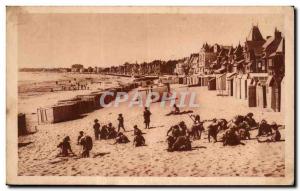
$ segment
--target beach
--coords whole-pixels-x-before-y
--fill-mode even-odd
[[[143,116],[143,107],[136,106],[129,108],[126,102],[117,107],[104,108],[88,113],[79,119],[53,124],[36,125],[37,132],[26,136],[19,136],[19,142],[29,144],[18,149],[18,175],[23,176],[153,176],[170,177],[185,176],[204,177],[221,176],[225,177],[232,176],[269,176],[274,177],[285,176],[285,158],[284,141],[271,143],[258,143],[256,139],[243,141],[246,145],[230,146],[223,146],[221,142],[213,143],[208,143],[206,131],[201,139],[192,142],[192,151],[172,152],[167,152],[166,134],[170,126],[184,120],[189,128],[193,123],[187,114],[166,116],[170,111],[171,107],[161,107],[159,102],[150,105],[151,117],[150,129],[144,129]],[[216,91],[208,91],[206,87],[188,87],[173,84],[172,89],[178,91],[196,92],[199,108],[179,108],[183,110],[192,110],[201,116],[201,120],[216,118],[232,119],[236,115],[244,115],[252,111],[257,122],[265,118],[270,123],[274,121],[278,124],[284,125],[284,113],[269,111],[265,109],[248,107],[246,101],[237,100],[232,97],[219,97]],[[107,140],[95,141],[90,158],[68,157],[56,157],[59,151],[57,145],[66,135],[70,136],[72,150],[79,156],[82,148],[76,143],[79,130],[93,137],[93,121],[97,118],[101,125],[111,122],[116,127],[119,112],[124,115],[126,134],[131,142],[127,144],[121,144],[113,145],[114,140]],[[70,91],[68,92],[55,92],[38,96],[32,96],[28,98],[19,100],[19,108],[23,108],[27,112],[35,111],[38,104],[49,104],[60,99],[74,96],[79,91]],[[136,148],[132,145],[134,124],[138,126],[145,134],[146,146]],[[250,132],[253,139],[257,134],[257,129]],[[280,131],[284,140],[284,127]]]

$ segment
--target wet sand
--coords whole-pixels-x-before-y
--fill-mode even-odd
[[[150,108],[152,113],[151,120],[151,129],[144,129],[143,118],[143,108],[138,107],[128,108],[128,102],[116,107],[102,109],[89,113],[81,119],[54,124],[39,125],[37,133],[19,138],[19,142],[34,142],[19,149],[18,175],[45,176],[165,176],[193,176],[197,177],[226,176],[284,176],[285,171],[284,154],[284,141],[275,143],[258,143],[256,139],[244,141],[245,145],[223,147],[222,142],[208,143],[206,132],[201,139],[192,142],[193,151],[177,152],[167,152],[166,134],[169,126],[184,120],[189,128],[192,122],[187,115],[165,116],[170,110],[169,106],[162,109],[158,103],[152,104]],[[123,113],[125,121],[126,134],[132,142],[133,138],[133,125],[137,124],[140,129],[144,132],[147,146],[136,148],[131,143],[120,145],[112,145],[113,140],[103,140],[95,142],[90,158],[81,159],[77,157],[63,158],[56,158],[58,151],[56,147],[65,135],[69,135],[71,139],[71,145],[74,152],[79,155],[81,148],[76,143],[78,132],[82,130],[93,137],[93,119],[98,118],[101,125],[110,122],[117,127],[117,118],[119,113]],[[218,97],[216,91],[208,91],[206,87],[194,87],[187,90],[198,92],[197,101],[201,107],[192,109],[196,113],[201,115],[201,120],[216,118],[224,118],[228,120],[238,114],[244,115],[249,112],[253,112],[256,120],[265,119],[269,122],[275,121],[279,124],[283,124],[283,114],[255,108],[248,108],[245,101],[237,100],[231,97]],[[251,131],[251,137],[255,137],[258,131]],[[179,90],[186,90],[186,87],[175,87]],[[189,110],[192,108],[181,108],[181,110]],[[284,140],[284,128],[281,133]],[[27,107],[35,107],[28,104],[27,102]],[[41,97],[41,101],[46,99]]]

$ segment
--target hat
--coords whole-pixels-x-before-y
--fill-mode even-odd
[[[95,119],[94,122],[98,122],[98,119]]]
[[[137,128],[137,125],[134,125],[134,128]]]
[[[81,131],[78,133],[82,134],[85,132]]]
[[[108,122],[108,125],[112,125],[111,121],[109,124]]]
[[[120,113],[119,116],[122,116],[122,113]]]

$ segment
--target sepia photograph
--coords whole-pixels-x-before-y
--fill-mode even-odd
[[[294,56],[294,6],[260,7],[109,7],[93,6],[89,7],[45,6],[6,6],[6,122],[6,183],[10,185],[294,185],[294,136],[294,93],[295,65]]]

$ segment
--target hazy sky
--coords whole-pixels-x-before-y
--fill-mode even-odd
[[[225,45],[236,45],[240,42],[243,43],[251,28],[252,24],[258,24],[263,36],[273,35],[275,27],[282,31],[283,29],[283,16],[279,15],[239,15],[235,14],[229,15],[201,14],[59,14],[30,14],[23,17],[18,29],[18,39],[19,67],[69,67],[73,64],[82,64],[85,66],[106,66],[119,65],[125,62],[136,62],[151,61],[155,59],[164,59],[164,60],[181,58],[199,51],[203,42],[214,43],[219,43]]]

